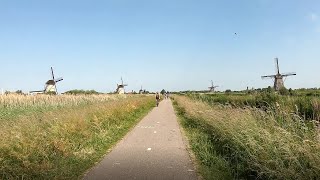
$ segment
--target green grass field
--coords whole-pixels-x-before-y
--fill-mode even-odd
[[[277,109],[287,113],[293,113],[301,117],[306,120],[313,120],[320,121],[320,97],[310,96],[284,96],[278,95],[274,93],[258,93],[256,94],[188,94],[187,96],[193,99],[202,101],[208,104],[213,105],[220,104],[230,106],[236,108],[245,108],[247,107],[258,108],[266,110],[273,110]]]
[[[79,96],[23,96],[11,95],[9,96],[0,96],[0,142],[0,179],[78,179],[90,168],[120,139],[154,106],[153,96],[121,96],[101,95]]]
[[[286,106],[282,106],[282,102],[277,100],[291,102],[298,102],[299,99],[290,100],[290,97],[278,97],[274,103],[269,102],[267,106],[262,106],[258,108],[254,105],[246,102],[247,101],[257,102],[256,97],[250,96],[245,96],[203,95],[195,95],[181,96],[173,96],[176,111],[179,116],[180,122],[187,133],[190,145],[198,161],[200,168],[200,172],[205,179],[317,179],[320,175],[320,146],[318,129],[315,122],[310,117],[306,119],[298,113],[290,112],[290,107]],[[305,101],[306,105],[312,102]],[[244,102],[248,104],[240,104]]]

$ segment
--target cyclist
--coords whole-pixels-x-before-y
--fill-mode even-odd
[[[158,108],[158,106],[160,101],[160,95],[157,91],[155,95],[156,100],[156,104]]]

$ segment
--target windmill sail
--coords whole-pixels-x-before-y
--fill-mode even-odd
[[[56,83],[62,81],[64,79],[61,77],[59,78],[54,80]]]
[[[278,59],[279,58],[275,58],[276,69],[276,73],[279,74],[280,74],[279,64]]]
[[[275,78],[276,75],[268,75],[264,76],[261,76],[262,80],[264,78]]]
[[[298,75],[294,72],[292,72],[288,73],[282,74],[283,77],[293,76]]]
[[[52,79],[52,80],[56,79],[54,77],[53,67],[51,67]]]

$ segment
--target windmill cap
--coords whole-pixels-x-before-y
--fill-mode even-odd
[[[45,83],[48,85],[55,85],[55,81],[53,80],[49,80]]]

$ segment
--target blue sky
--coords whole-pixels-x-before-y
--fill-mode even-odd
[[[289,78],[284,82],[288,88],[315,87],[320,87],[320,47],[320,1],[316,0],[178,0],[64,0],[45,1],[41,0],[0,0],[0,88],[11,90],[21,89],[25,91],[42,89],[46,80],[50,79],[50,66],[54,67],[56,76],[63,76],[65,80],[60,83],[58,87],[61,92],[72,89],[94,89],[104,92],[114,91],[122,75],[125,82],[129,84],[127,90],[139,90],[141,85],[148,90],[155,91],[165,89],[172,91],[191,89],[196,90],[207,89],[212,79],[216,85],[220,85],[219,90],[231,89],[238,90],[248,87],[265,87],[273,84],[272,80],[261,80],[260,76],[275,73],[274,58],[279,57],[281,72],[297,72],[298,76]]]

